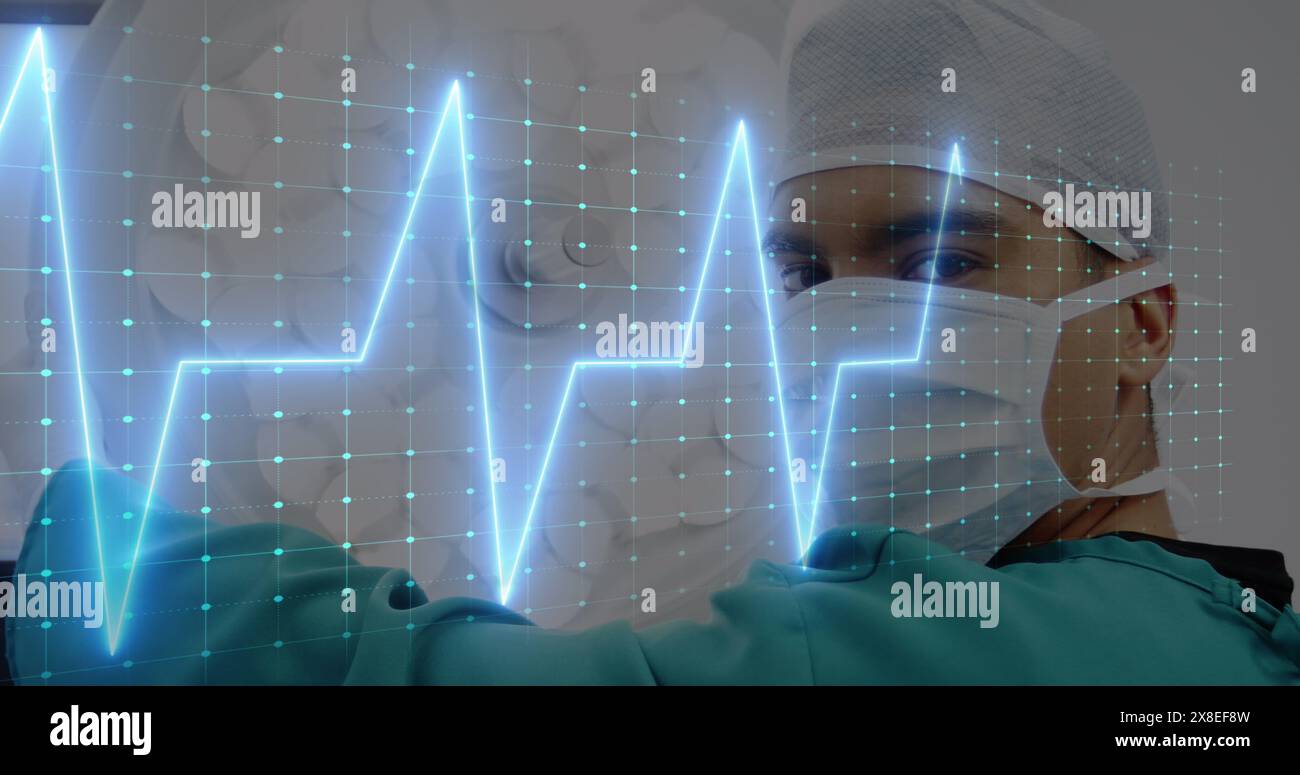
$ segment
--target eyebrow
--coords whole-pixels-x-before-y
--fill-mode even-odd
[[[867,225],[858,241],[867,253],[887,249],[893,244],[923,237],[939,230],[939,214],[916,211],[896,217],[891,225]],[[964,234],[970,236],[999,236],[1024,237],[1025,229],[1007,223],[1008,219],[993,210],[959,207],[950,209],[943,218],[943,233],[948,234]],[[812,235],[793,232],[778,227],[765,236],[762,247],[764,254],[778,249],[808,255],[821,253],[820,246]]]
[[[940,227],[940,213],[912,212],[895,218],[892,225],[869,228],[860,241],[864,248],[869,251],[886,249],[892,244],[918,238],[937,233]],[[942,218],[942,232],[948,235],[984,236],[1024,236],[1024,230],[1013,226],[997,212],[992,210],[959,207],[950,209]]]

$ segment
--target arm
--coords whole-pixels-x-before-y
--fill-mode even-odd
[[[427,599],[405,570],[360,565],[341,548],[308,531],[272,523],[232,526],[180,512],[156,500],[138,561],[121,642],[114,654],[108,652],[107,628],[85,629],[80,621],[58,620],[46,631],[34,620],[7,621],[10,664],[19,680],[33,680],[48,672],[50,682],[137,683],[588,683],[649,684],[665,679],[708,682],[808,681],[810,672],[797,610],[786,583],[777,575],[767,583],[747,584],[718,598],[716,620],[707,626],[676,621],[636,634],[623,622],[580,632],[544,631],[502,605],[468,598]],[[100,574],[85,470],[69,466],[54,475],[27,533],[17,568],[34,577],[49,568],[52,580],[95,581]],[[142,513],[142,487],[122,475],[99,472],[95,489],[102,514]],[[109,519],[106,527],[107,597],[119,601],[126,576],[119,566],[136,526]],[[356,590],[356,612],[342,610],[343,589]]]

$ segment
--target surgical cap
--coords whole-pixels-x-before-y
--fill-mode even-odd
[[[963,176],[1040,206],[1047,191],[1063,191],[1069,182],[1078,191],[1151,191],[1151,233],[1143,240],[1132,238],[1130,229],[1078,226],[1074,230],[1123,260],[1164,253],[1169,246],[1168,204],[1142,108],[1133,92],[1111,72],[1103,46],[1090,31],[1027,0],[855,0],[818,20],[797,44],[789,56],[786,159],[777,172],[781,181],[811,172],[853,166],[889,164],[947,169],[953,142],[960,145]],[[945,69],[954,70],[956,92],[940,91]]]

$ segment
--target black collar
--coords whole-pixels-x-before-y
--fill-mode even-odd
[[[1185,541],[1126,531],[1105,534],[1131,541],[1148,541],[1156,544],[1172,554],[1206,561],[1221,575],[1254,590],[1257,596],[1280,610],[1290,604],[1295,581],[1287,573],[1283,556],[1280,551],[1226,546]],[[989,567],[996,568],[1019,561],[1020,555],[1030,547],[1003,547],[988,563]]]

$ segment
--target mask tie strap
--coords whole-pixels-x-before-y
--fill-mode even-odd
[[[1155,263],[1145,267],[1125,272],[1057,299],[1061,322],[1078,317],[1104,305],[1115,304],[1143,292],[1172,284],[1172,274],[1164,264]],[[1110,488],[1090,487],[1081,491],[1080,495],[1090,497],[1107,497],[1146,494],[1166,489],[1172,476],[1162,459],[1157,467],[1147,471],[1128,481]]]
[[[1172,284],[1172,274],[1164,264],[1156,263],[1145,267],[1125,272],[1056,299],[1059,312],[1059,320],[1063,322],[1078,317],[1104,305],[1114,304],[1146,291]]]

